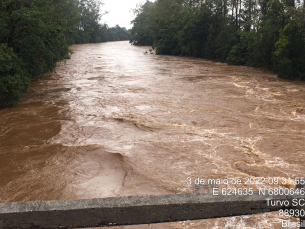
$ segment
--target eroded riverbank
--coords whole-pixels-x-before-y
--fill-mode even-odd
[[[278,79],[273,75],[254,68],[234,66],[206,61],[202,59],[168,56],[143,55],[149,48],[132,46],[126,42],[113,42],[111,43],[76,45],[71,47],[75,53],[69,61],[59,63],[55,73],[48,75],[45,80],[34,83],[20,105],[0,111],[1,120],[0,145],[1,166],[0,175],[1,202],[15,201],[86,198],[131,195],[159,194],[189,192],[210,192],[213,187],[209,185],[187,185],[187,177],[193,178],[272,177],[303,177],[305,148],[304,133],[305,129],[304,82],[294,82]],[[218,228],[233,226],[239,228],[280,227],[280,220],[275,213],[261,215],[165,224],[150,226],[136,226],[140,228]]]

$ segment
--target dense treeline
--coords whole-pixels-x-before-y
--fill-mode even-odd
[[[99,21],[102,15],[100,11],[101,2],[98,0],[0,0],[0,107],[12,105],[16,104],[19,100],[22,93],[26,91],[31,80],[37,79],[43,76],[44,73],[51,71],[55,68],[56,62],[69,57],[70,51],[68,47],[70,44],[103,42],[101,41],[129,39],[129,32],[124,28],[116,27],[112,29],[105,24],[101,25]]]
[[[182,55],[200,57],[224,62],[235,65],[244,65],[267,68],[277,72],[279,77],[305,80],[305,2],[290,0],[170,0],[157,0],[153,3],[148,1],[134,10],[136,16],[133,21],[132,36],[131,42],[136,45],[152,45],[156,48],[157,54]]]
[[[131,35],[129,29],[128,31],[125,27],[121,27],[117,25],[116,26],[108,29],[107,32],[107,41],[114,41],[129,40],[131,39]]]

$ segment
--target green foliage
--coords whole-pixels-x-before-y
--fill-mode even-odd
[[[272,69],[273,65],[271,60],[275,49],[275,44],[279,37],[279,30],[285,25],[286,17],[283,12],[284,6],[282,3],[273,1],[275,2],[269,2],[266,6],[268,10],[264,16],[262,16],[262,20],[256,25],[256,30],[241,30],[239,33],[239,43],[233,46],[227,58],[228,64],[243,65],[258,67],[263,67]]]
[[[107,33],[107,40],[110,41],[115,41],[130,40],[131,38],[130,31],[128,31],[125,27],[121,27],[118,25],[116,25],[116,26],[112,28],[108,28]]]
[[[301,5],[293,0],[278,1],[272,0],[255,1],[251,0],[205,0],[157,0],[153,3],[149,1],[135,9],[135,17],[133,24],[131,42],[136,45],[152,45],[157,49],[156,54],[183,55],[200,57],[220,61],[227,61],[228,64],[253,66],[266,68],[277,71],[280,77],[287,78],[295,78],[305,80],[305,43],[305,28],[304,24],[305,18],[305,4]]]
[[[65,58],[69,58],[70,52],[68,45],[76,43],[92,43],[104,41],[111,40],[130,40],[129,32],[124,28],[117,27],[109,29],[107,25],[100,25],[99,21],[101,17],[100,8],[101,2],[97,0],[3,0],[0,3],[0,22],[1,26],[0,33],[0,107],[15,105],[19,100],[23,92],[25,92],[31,80],[35,80],[41,78],[47,72],[53,71],[56,66],[56,62]]]
[[[151,33],[154,40],[154,46],[157,47],[157,54],[180,55],[182,50],[179,47],[179,34],[181,26],[181,19],[180,17],[182,13],[181,10],[183,9],[181,5],[182,1],[178,0],[158,0],[155,5],[152,9],[152,14],[153,18],[151,20],[151,26],[152,30]]]
[[[151,19],[151,12],[153,5],[153,3],[146,1],[144,5],[140,5],[138,8],[134,10],[134,15],[135,13],[136,17],[132,22],[133,23],[133,27],[131,30],[131,36],[130,43],[134,44],[135,45],[153,45],[153,40],[151,32],[151,25],[149,20]]]
[[[247,51],[246,47],[241,44],[243,43],[239,43],[235,45],[234,45],[230,51],[229,55],[226,60],[229,65],[245,65],[247,61],[246,60],[246,55]]]
[[[293,20],[288,24],[280,32],[280,36],[279,40],[275,43],[276,50],[274,53],[273,60],[276,71],[279,72],[279,77],[284,78],[294,78],[302,80],[305,80],[305,37],[303,32],[302,34],[302,29],[298,26],[297,21]]]
[[[210,2],[204,3],[200,1],[164,0],[159,0],[154,3],[147,2],[134,11],[137,12],[135,20],[133,21],[134,25],[132,29],[133,43],[137,45],[154,45],[157,49],[157,54],[184,55],[202,57],[224,61],[233,45],[237,42],[236,37],[236,26],[228,20],[224,15],[219,15],[215,14]],[[227,12],[227,9],[225,10],[218,5],[217,7]]]
[[[17,56],[13,51],[12,48],[8,48],[6,44],[1,44],[0,47],[0,103],[0,107],[15,105],[19,101],[21,94],[27,90],[30,81],[22,72],[21,68],[22,64],[20,60]]]
[[[226,60],[227,60],[228,64],[233,65],[251,65],[251,61],[253,61],[252,57],[258,50],[256,49],[257,45],[256,36],[255,38],[256,33],[253,31],[241,31],[239,34],[239,42],[235,45],[232,47]]]

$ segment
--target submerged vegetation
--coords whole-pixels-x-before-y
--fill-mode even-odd
[[[305,80],[305,1],[285,0],[165,0],[157,0],[153,2],[147,1],[134,10],[136,16],[133,21],[132,38],[130,42],[136,45],[151,45],[156,48],[157,54],[178,55],[194,56],[224,62],[234,65],[243,65],[266,68],[275,71],[282,78]]]
[[[111,28],[104,24],[100,24],[99,21],[102,15],[100,8],[101,2],[98,0],[1,0],[0,5],[0,107],[14,105],[20,100],[20,96],[26,91],[31,81],[42,77],[44,73],[54,70],[57,61],[68,58],[70,53],[69,44],[90,43],[101,42],[111,40],[130,40],[129,31],[118,26]]]

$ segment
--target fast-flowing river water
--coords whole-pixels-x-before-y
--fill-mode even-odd
[[[39,200],[73,199],[118,196],[198,192],[212,192],[213,185],[188,185],[188,179],[212,179],[239,178],[244,180],[256,177],[273,178],[277,177],[292,178],[304,176],[305,166],[305,83],[279,79],[273,74],[254,68],[228,65],[195,58],[171,56],[162,56],[150,54],[149,47],[135,47],[126,41],[95,44],[74,45],[70,47],[74,52],[71,59],[58,63],[55,73],[49,74],[44,79],[33,83],[18,106],[0,110],[0,202]],[[254,216],[250,216],[148,225],[123,227],[119,228],[281,228],[281,220],[276,212]],[[237,187],[258,187],[244,184]],[[267,182],[263,187],[270,187]]]

